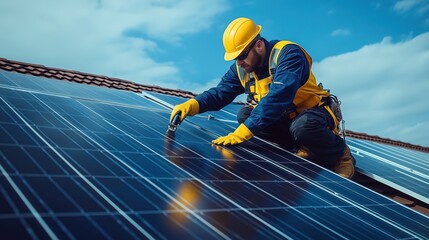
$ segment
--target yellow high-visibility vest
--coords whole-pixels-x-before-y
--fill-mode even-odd
[[[277,66],[278,58],[283,47],[290,44],[295,44],[302,50],[309,64],[309,76],[306,82],[297,91],[293,101],[297,112],[300,113],[305,110],[311,108],[322,105],[324,103],[322,100],[329,96],[329,92],[319,87],[316,83],[316,79],[311,70],[312,60],[308,53],[296,43],[289,41],[279,41],[274,46],[270,53],[269,64],[269,76],[263,79],[259,79],[257,75],[254,72],[248,73],[236,63],[236,67],[239,78],[242,85],[245,89],[245,91],[256,104],[260,102],[260,100],[268,94],[270,85],[272,81],[274,71]],[[325,106],[331,116],[334,120],[335,126],[334,132],[338,132],[338,127],[339,123],[332,111],[328,106]]]

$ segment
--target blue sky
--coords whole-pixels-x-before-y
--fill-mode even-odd
[[[222,33],[231,20],[243,16],[251,18],[263,27],[261,34],[268,39],[287,39],[298,43],[306,49],[313,58],[313,70],[318,81],[341,98],[347,128],[351,130],[421,145],[429,147],[429,102],[426,98],[429,92],[429,0],[372,0],[284,1],[256,0],[250,1],[206,0],[125,0],[121,1],[61,0],[41,0],[36,2],[21,0],[0,0],[0,57],[21,61],[121,78],[140,83],[190,91],[198,93],[216,84],[232,62],[225,62],[223,58]]]

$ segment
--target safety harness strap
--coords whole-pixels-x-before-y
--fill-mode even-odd
[[[268,89],[272,81],[273,76],[275,73],[281,51],[283,47],[289,44],[293,44],[299,47],[304,54],[309,64],[309,68],[311,69],[312,63],[312,59],[306,51],[296,43],[289,41],[278,41],[273,47],[270,53],[269,62],[269,70],[270,76],[264,79],[259,80],[258,78],[251,73],[249,74],[236,63],[237,72],[241,83],[248,95],[247,101],[253,105],[258,102],[268,93]],[[329,113],[334,121],[334,133],[338,134],[340,131],[339,126],[341,121],[338,118],[329,103],[328,105],[323,104],[326,103],[331,102],[329,98],[330,94],[321,87],[316,85],[315,79],[310,69],[310,75],[306,84],[300,88],[304,94],[304,92],[313,94],[310,100],[300,99],[304,101],[303,105],[296,105],[296,110],[294,111],[287,112],[289,118],[294,118],[299,113],[306,109],[317,106],[323,106]]]

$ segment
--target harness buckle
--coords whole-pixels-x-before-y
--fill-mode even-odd
[[[345,121],[343,118],[341,110],[341,102],[338,98],[338,97],[332,94],[329,95],[329,96],[325,98],[325,102],[322,104],[329,107],[335,116],[339,124],[338,125],[338,132],[343,136],[344,142],[345,140],[346,135],[345,130]]]

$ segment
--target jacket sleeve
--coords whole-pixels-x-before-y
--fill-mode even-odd
[[[236,97],[244,92],[244,88],[241,84],[237,74],[236,67],[235,62],[221,79],[218,85],[202,93],[195,97],[199,104],[199,114],[208,111],[216,111],[221,109],[233,101]]]
[[[253,111],[249,117],[244,123],[254,134],[260,131],[279,120],[282,115],[293,103],[294,98],[299,87],[306,83],[310,73],[310,66],[303,52],[300,47],[294,44],[289,44],[282,49],[279,56],[277,65],[268,94],[264,97]]]

